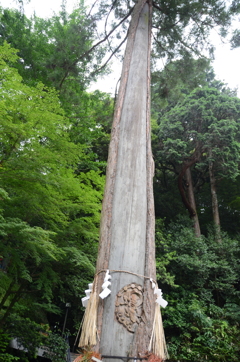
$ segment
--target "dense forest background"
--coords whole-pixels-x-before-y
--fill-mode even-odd
[[[109,44],[95,41],[99,21],[107,10],[103,7],[93,14],[81,4],[69,15],[63,6],[61,12],[48,19],[26,17],[22,8],[15,10],[0,8],[0,255],[0,361],[36,361],[36,348],[48,345],[53,353],[51,360],[57,362],[65,361],[66,335],[69,339],[71,350],[76,349],[75,342],[84,310],[80,301],[88,284],[93,280],[97,253],[101,205],[103,195],[108,149],[115,98],[99,91],[89,92],[89,84],[110,70],[105,65]],[[240,353],[240,267],[239,263],[240,251],[240,99],[236,97],[236,92],[215,77],[210,60],[202,56],[195,50],[174,53],[169,40],[170,56],[164,69],[160,71],[156,68],[159,42],[153,51],[152,86],[152,145],[155,162],[154,186],[156,219],[156,257],[158,282],[169,305],[162,311],[167,343],[171,361],[239,361]],[[8,344],[13,337],[28,349],[28,353],[11,349]],[[231,46],[239,46],[239,32],[235,31]],[[125,18],[119,8],[115,18]],[[121,46],[116,46],[112,53],[117,54]]]

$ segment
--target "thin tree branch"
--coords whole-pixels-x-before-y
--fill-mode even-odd
[[[90,74],[93,76],[98,72],[104,68],[108,63],[114,55],[119,49],[126,40],[128,35],[127,33],[125,37],[123,40],[118,46],[112,53],[105,63],[99,68],[92,73]]]
[[[172,54],[167,50],[169,49],[164,48],[162,44],[161,45],[160,41],[158,41],[153,32],[152,34],[155,41],[163,51],[165,51],[170,57],[171,58],[172,58]]]
[[[153,7],[166,15],[169,15],[169,13],[163,10],[165,9],[162,8],[153,1],[152,2]]]
[[[91,7],[89,13],[87,14],[88,18],[90,16],[93,9],[98,1],[99,0],[96,0]]]
[[[69,74],[69,70],[74,66],[81,60],[91,53],[94,49],[102,43],[105,42],[116,29],[130,16],[133,10],[133,7],[129,12],[114,28],[102,39],[95,44],[87,51],[82,55],[74,62],[73,62],[71,66],[69,66],[62,79],[59,85],[60,90],[64,81],[68,75]]]
[[[85,57],[93,51],[91,50],[93,50],[99,45],[108,39],[111,34],[128,18],[131,14],[133,10],[133,7],[129,12],[115,27],[107,34],[106,35],[105,37],[95,44],[86,52],[78,59],[80,59]]]
[[[173,24],[168,26],[169,27],[161,28],[161,30],[166,30],[172,28],[174,28],[180,21],[181,23],[181,19],[180,19],[174,23]],[[158,29],[159,31],[159,28],[155,26],[152,26],[153,29]]]
[[[118,0],[115,0],[112,5],[106,17],[104,28],[105,32],[105,37],[107,35],[106,26],[107,26],[108,18],[110,14],[113,9],[114,6],[117,1]]]
[[[109,11],[105,21],[104,29],[105,35],[107,35],[107,31],[106,26],[107,28],[108,19],[113,9],[115,4],[117,1],[118,0],[115,0],[112,5],[110,10]],[[113,51],[110,43],[109,38],[107,39],[108,45],[111,51]]]

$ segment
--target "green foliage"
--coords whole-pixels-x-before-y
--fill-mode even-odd
[[[210,60],[203,58],[195,59],[188,54],[184,54],[186,55],[181,59],[169,62],[162,71],[153,71],[151,83],[152,103],[152,112],[157,115],[156,113],[161,113],[163,108],[167,106],[172,106],[184,100],[185,96],[199,86],[205,86],[209,85],[209,79],[210,75],[213,71],[210,65]]]
[[[155,207],[157,215],[165,219],[167,227],[157,221],[156,227],[156,254],[158,278],[162,286],[164,297],[169,304],[162,312],[169,353],[171,361],[239,361],[239,314],[240,310],[239,297],[239,215],[238,205],[239,185],[239,99],[222,83],[215,80],[209,68],[201,74],[201,63],[189,59],[169,63],[164,72],[154,74],[153,99],[154,117],[158,118],[159,129],[154,128],[153,149],[156,167],[154,187],[155,191]],[[195,237],[192,223],[185,215],[177,187],[178,176],[190,163],[201,228],[205,236]],[[210,162],[214,162],[214,173],[217,183],[219,206],[223,229],[229,232],[221,234],[221,244],[214,239],[215,229],[209,226],[212,215],[208,166]],[[187,193],[188,184],[183,177],[183,189]],[[200,87],[193,89],[198,82]],[[181,217],[175,217],[179,212]],[[211,85],[211,89],[205,86]]]
[[[3,332],[5,331],[0,330],[0,361],[3,362],[10,362],[19,360],[19,358],[12,355],[6,352],[8,346],[11,338],[12,337],[8,334]]]
[[[239,333],[237,326],[232,326],[228,321],[220,319],[225,317],[224,316],[215,315],[215,317],[210,317],[203,305],[198,299],[196,295],[189,294],[184,299],[180,293],[181,301],[177,300],[176,302],[177,306],[170,309],[173,314],[172,321],[176,327],[175,332],[175,336],[172,336],[168,343],[171,360],[176,361],[205,361],[206,359],[212,362],[217,361],[238,361],[239,345],[238,346]],[[180,331],[180,335],[176,335],[176,330]]]
[[[105,178],[100,170],[105,168],[105,155],[98,157],[97,153],[101,148],[101,140],[105,140],[105,131],[109,126],[109,112],[112,112],[112,102],[108,96],[97,92],[82,99],[84,109],[79,119],[74,117],[76,124],[65,116],[58,94],[54,89],[37,82],[34,86],[26,85],[15,67],[17,58],[16,52],[5,42],[2,47],[0,64],[1,84],[0,117],[1,121],[0,154],[1,162],[0,173],[1,187],[0,191],[1,199],[0,232],[2,241],[0,246],[1,264],[1,282],[0,294],[2,299],[0,309],[1,322],[8,326],[8,316],[14,312],[23,317],[30,316],[32,320],[47,323],[46,312],[60,314],[62,303],[70,299],[74,308],[74,317],[78,321],[82,313],[80,299],[87,283],[92,280],[97,251],[98,232],[102,197]],[[94,139],[99,139],[99,145],[93,150]],[[83,121],[83,132],[79,132],[79,125]]]
[[[39,84],[35,87],[25,85],[15,69],[9,66],[4,60],[2,55],[1,68],[2,79],[0,109],[1,127],[1,149],[0,153],[1,161],[1,179],[2,185],[22,211],[15,209],[14,216],[20,216],[29,221],[34,218],[37,210],[38,216],[58,222],[60,218],[64,221],[65,216],[61,209],[56,207],[57,194],[55,190],[61,187],[64,179],[73,177],[73,169],[66,166],[76,164],[81,150],[69,141],[68,129],[70,126],[61,109],[56,91]],[[3,47],[5,53],[7,49],[10,55],[12,51],[6,43]],[[25,203],[25,210],[21,207]]]
[[[179,164],[185,160],[190,160],[195,157],[198,164],[198,169],[203,168],[210,160],[214,162],[219,176],[229,175],[234,178],[238,173],[238,164],[239,144],[237,136],[238,126],[238,120],[240,109],[240,103],[238,99],[222,94],[217,90],[213,88],[198,88],[186,97],[183,102],[177,105],[163,116],[160,121],[160,128],[159,137],[163,143],[163,149],[162,156],[165,156],[166,160],[174,161]]]
[[[110,136],[105,134],[109,132],[112,114],[113,102],[108,95],[98,92],[89,94],[85,91],[90,82],[94,80],[92,74],[96,69],[103,56],[103,49],[99,46],[90,52],[96,26],[96,17],[86,13],[86,8],[81,3],[78,8],[68,15],[63,5],[61,13],[49,19],[43,19],[35,17],[28,19],[20,12],[2,8],[0,16],[3,24],[0,43],[5,40],[18,49],[19,61],[13,64],[28,85],[35,85],[40,82],[49,87],[53,87],[58,90],[58,106],[60,107],[59,101],[69,119],[65,119],[66,125],[65,132],[74,143],[78,145],[77,149],[79,158],[79,170],[83,171],[91,169],[104,169],[107,156],[107,150]],[[74,152],[68,156],[70,165]],[[58,147],[61,151],[61,143]],[[48,130],[53,134],[52,130]]]
[[[178,223],[170,226],[171,234],[174,241],[172,239],[172,244],[177,255],[177,262],[172,263],[172,268],[174,264],[177,268],[181,267],[182,273],[186,273],[184,279],[188,286],[189,287],[199,288],[199,292],[204,293],[204,289],[206,288],[217,294],[220,299],[218,299],[219,306],[221,303],[221,298],[227,298],[231,293],[235,294],[235,288],[234,286],[238,280],[239,267],[236,258],[239,253],[239,246],[237,241],[229,239],[227,235],[223,234],[223,242],[219,244],[215,242],[213,232],[209,233],[208,238],[197,238],[193,236],[193,231],[189,226],[185,227]],[[191,281],[191,273],[193,273],[195,277]],[[179,274],[178,279],[184,276]],[[187,274],[190,279],[186,280]]]
[[[8,321],[8,332],[10,337],[16,339],[18,344],[25,349],[25,351],[29,359],[36,358],[39,347],[44,350],[44,357],[51,359],[51,361],[56,362],[60,362],[65,361],[68,345],[66,341],[59,333],[53,332],[50,330],[48,325],[39,324],[34,322],[28,318],[22,318],[15,314],[12,314]],[[15,360],[18,360],[17,356]]]
[[[171,261],[175,259],[176,257],[176,252],[174,251],[169,252],[169,246],[168,244],[169,240],[168,235],[164,235],[163,231],[162,230],[164,225],[163,220],[159,219],[156,222],[155,242],[156,244],[156,263],[157,279],[161,281],[161,283],[163,283],[167,284],[171,286],[175,286],[174,281],[174,275],[172,275],[167,271],[167,267]]]
[[[173,182],[180,184],[178,176],[182,174],[181,184],[186,192],[188,186],[184,178],[186,169],[191,167],[191,170],[195,191],[201,190],[204,182],[209,183],[209,166],[212,165],[212,169],[216,180],[220,182],[223,178],[235,180],[239,173],[239,127],[240,103],[239,99],[230,95],[225,90],[221,92],[215,88],[201,87],[194,90],[184,97],[181,101],[176,104],[174,102],[159,114],[159,129],[158,133],[159,139],[157,144],[156,141],[153,148],[155,153],[157,170],[156,175],[157,182],[156,187],[160,188],[164,191],[163,196],[164,198],[166,184],[168,189]],[[208,213],[209,204],[209,187],[203,190],[208,192],[208,199],[202,200],[201,195],[197,197],[199,213],[203,217],[204,212]],[[172,197],[172,191],[165,196]],[[229,208],[230,200],[226,206]],[[176,209],[178,213],[181,209]],[[173,173],[172,177],[169,172]]]
[[[53,362],[62,362],[66,360],[66,355],[68,347],[67,343],[63,337],[56,333],[50,332],[49,332],[47,337],[45,338],[45,342],[46,352],[44,353],[44,357],[48,358]]]
[[[24,347],[27,351],[29,358],[35,358],[37,354],[37,349],[42,345],[43,341],[43,335],[46,331],[46,326],[37,324],[28,318],[22,318],[17,315],[12,314],[8,321],[8,331],[11,336],[17,339],[18,344]]]
[[[240,33],[239,29],[235,29],[232,35],[231,42],[231,44],[232,48],[236,48],[240,46]]]
[[[238,261],[240,250],[239,242],[229,238],[226,234],[222,235],[222,243],[216,242],[212,232],[207,238],[203,237],[199,238],[195,237],[187,219],[182,218],[176,223],[172,223],[163,234],[168,248],[167,253],[175,253],[173,258],[167,266],[167,272],[175,276],[173,287],[168,283],[163,290],[165,296],[169,303],[168,307],[163,311],[165,330],[171,360],[178,361],[202,361],[206,360],[213,361],[237,361],[240,346],[239,345],[238,317],[240,312],[238,283],[239,279],[239,266]],[[230,299],[234,304],[229,303]]]
[[[18,219],[6,218],[1,217],[0,222],[0,233],[2,240],[0,251],[4,258],[9,259],[9,266],[7,267],[8,275],[16,280],[23,279],[28,281],[32,281],[31,271],[35,265],[35,268],[45,265],[47,270],[47,266],[60,257],[61,253],[50,239],[51,233],[38,227],[30,227],[24,222]]]
[[[53,86],[65,93],[66,101],[69,101],[70,97],[75,95],[73,90],[80,86],[83,90],[89,83],[90,73],[96,69],[103,55],[102,47],[100,47],[89,53],[93,41],[96,24],[94,17],[88,16],[85,8],[80,2],[78,8],[74,10],[71,14],[68,15],[63,5],[61,13],[49,19],[42,19],[35,16],[29,20],[21,11],[6,9],[0,9],[1,26],[1,43],[5,40],[12,45],[13,48],[19,49],[19,55],[21,59],[17,66],[20,73],[29,84],[34,84],[40,81],[49,86]],[[67,82],[67,86],[62,85]]]

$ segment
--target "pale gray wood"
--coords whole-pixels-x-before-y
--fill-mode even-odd
[[[148,49],[149,45],[148,26],[149,8],[146,3],[140,17],[133,49],[128,78],[119,127],[116,174],[113,192],[110,229],[110,252],[108,268],[115,270],[124,270],[143,275],[145,274],[146,233],[147,225],[147,135],[147,102],[148,66]],[[116,294],[124,286],[133,282],[144,285],[144,279],[127,273],[112,273],[111,295],[104,302],[103,318],[100,345],[100,353],[107,355],[113,355],[128,356],[134,335],[126,330],[123,326],[117,322],[114,315]],[[112,361],[106,358],[107,362]]]

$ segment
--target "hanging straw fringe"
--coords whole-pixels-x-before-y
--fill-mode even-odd
[[[156,302],[155,309],[155,313],[152,333],[148,349],[150,351],[157,356],[164,360],[168,359],[169,357],[166,344],[161,314],[160,307]]]
[[[96,291],[97,287],[94,282],[93,290],[90,296],[84,315],[83,319],[81,335],[78,347],[92,346],[97,344],[97,313],[99,297]]]

